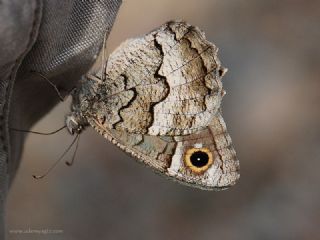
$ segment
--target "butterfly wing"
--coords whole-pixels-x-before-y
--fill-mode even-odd
[[[204,33],[199,29],[184,22],[169,22],[152,32],[142,37],[127,40],[123,43],[109,56],[107,66],[104,72],[106,81],[98,85],[94,99],[89,110],[92,114],[102,118],[106,118],[107,128],[127,132],[132,134],[165,135],[173,136],[190,134],[206,127],[219,108],[223,93],[221,80],[224,70],[217,56],[217,47],[206,39]],[[97,76],[102,79],[100,71]]]
[[[101,123],[96,119],[89,119],[89,122],[98,132],[117,146],[157,172],[165,175],[184,184],[203,189],[212,190],[219,190],[234,185],[239,178],[239,163],[224,121],[219,111],[212,120],[209,126],[200,131],[189,135],[179,136],[157,136],[132,134],[122,131],[107,128],[106,124]],[[203,162],[197,163],[197,157]]]
[[[233,185],[239,177],[239,164],[224,122],[219,110],[223,94],[221,79],[225,72],[217,56],[217,47],[206,39],[204,34],[200,29],[183,22],[175,21],[166,23],[159,28],[141,38],[130,39],[119,46],[109,57],[107,67],[83,79],[81,86],[74,95],[73,110],[70,119],[75,119],[81,125],[89,123],[103,136],[122,149],[134,156],[141,162],[162,174],[186,184],[205,189],[221,189]]]

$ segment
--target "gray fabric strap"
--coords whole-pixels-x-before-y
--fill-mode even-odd
[[[0,15],[0,140],[0,239],[4,239],[4,221],[3,223],[5,201],[8,185],[12,182],[18,166],[23,145],[24,134],[17,132],[9,132],[8,127],[13,127],[23,129],[28,129],[54,106],[59,100],[55,91],[43,78],[33,72],[40,72],[56,84],[65,95],[75,86],[82,75],[87,72],[94,62],[102,46],[105,33],[109,34],[122,0],[86,1],[70,0],[66,1],[54,0],[28,0],[24,1],[14,0],[5,0],[1,2]]]
[[[10,157],[10,150],[15,148],[9,145],[8,117],[10,97],[17,71],[23,59],[34,43],[40,23],[42,3],[36,0],[21,1],[17,0],[5,0],[1,2],[0,15],[0,96],[0,177],[0,239],[4,239],[5,233],[4,217],[5,215],[5,203],[9,182],[10,172],[8,172],[8,165]]]

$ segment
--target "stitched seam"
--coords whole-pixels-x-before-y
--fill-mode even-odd
[[[36,2],[36,6],[33,12],[33,20],[30,33],[29,34],[28,38],[28,42],[25,48],[25,49],[18,57],[15,61],[12,68],[8,78],[7,87],[6,85],[4,96],[5,94],[5,101],[6,99],[3,109],[2,116],[1,116],[3,121],[0,126],[4,126],[2,131],[0,135],[0,140],[7,140],[5,141],[4,141],[3,150],[7,152],[7,164],[10,157],[9,134],[7,131],[5,135],[4,132],[9,130],[7,128],[8,120],[9,119],[4,119],[4,114],[8,118],[11,100],[11,96],[15,82],[16,79],[15,76],[25,55],[29,52],[33,43],[33,38],[38,28],[36,27],[39,22],[41,18],[40,13],[40,9],[42,8],[42,4],[41,0],[37,0]],[[5,136],[6,135],[9,137],[5,138]],[[9,168],[7,168],[8,172]]]

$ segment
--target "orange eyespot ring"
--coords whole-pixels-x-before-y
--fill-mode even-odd
[[[213,163],[213,156],[211,151],[207,148],[191,148],[186,151],[184,158],[185,165],[191,170],[195,173],[199,174],[205,172]]]

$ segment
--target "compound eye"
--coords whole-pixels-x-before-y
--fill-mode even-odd
[[[208,169],[212,164],[213,162],[213,158],[212,153],[209,149],[205,148],[192,148],[187,150],[184,159],[185,165],[191,170],[195,173],[202,173]]]

